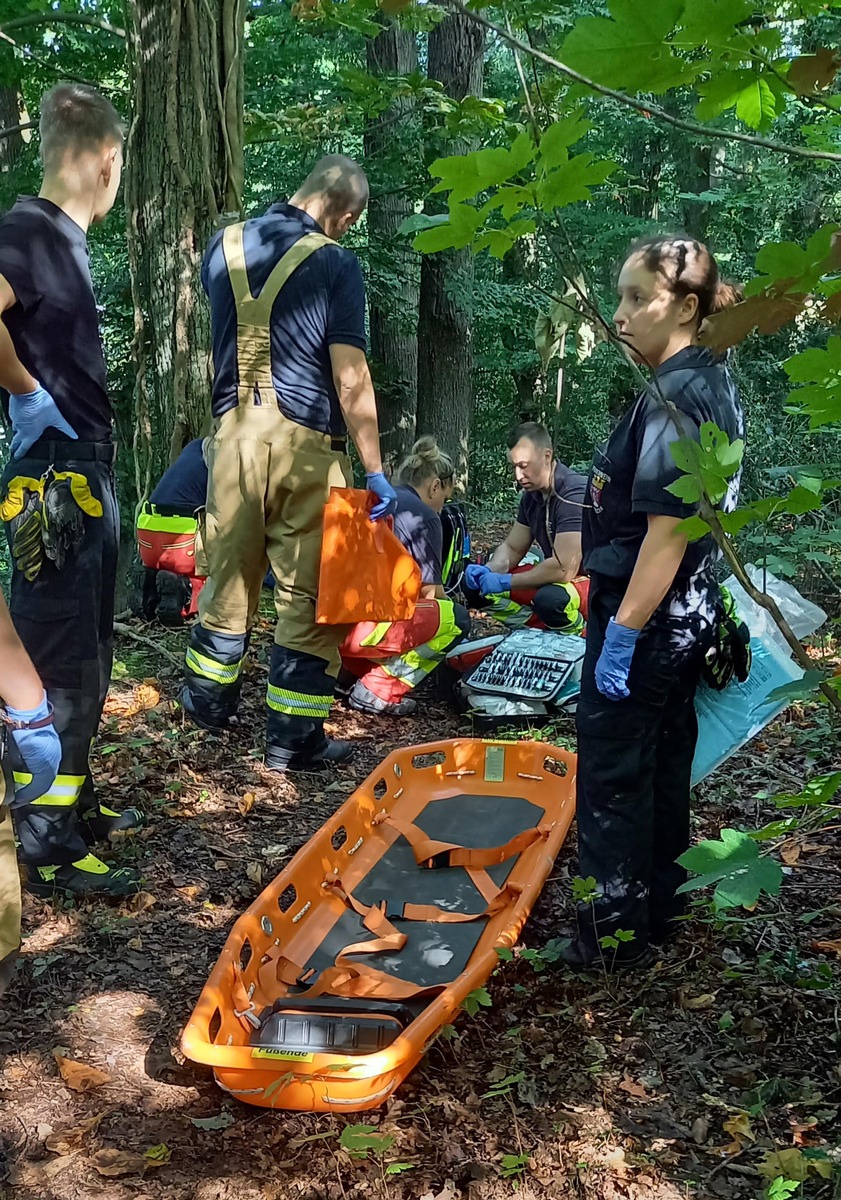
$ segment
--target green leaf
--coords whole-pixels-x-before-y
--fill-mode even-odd
[[[450,205],[475,197],[488,188],[505,183],[519,173],[534,157],[535,147],[528,132],[521,132],[509,148],[500,147],[484,149],[466,154],[437,159],[430,166],[429,173],[441,181],[432,188],[433,192],[450,191]]]
[[[361,1158],[367,1157],[369,1152],[380,1155],[386,1152],[393,1144],[395,1140],[395,1135],[378,1133],[375,1126],[363,1124],[344,1126],[339,1140],[341,1147],[347,1151],[352,1157]]]
[[[478,254],[484,249],[488,249],[493,257],[501,260],[510,249],[518,238],[525,236],[534,232],[537,224],[532,220],[521,220],[513,222],[504,228],[487,228],[476,237],[472,247],[474,254]]]
[[[712,457],[725,478],[731,478],[741,466],[744,452],[744,440],[735,438],[732,443],[726,433],[713,422],[704,422],[700,428],[700,446],[702,451]]]
[[[752,15],[755,9],[755,0],[692,0],[686,7],[680,19],[681,28],[673,39],[673,44],[686,49],[707,49],[711,44],[727,42],[737,29],[740,22]]]
[[[543,211],[547,212],[576,202],[589,200],[591,196],[590,188],[602,184],[616,168],[617,164],[607,160],[595,160],[594,155],[588,151],[576,156],[543,178],[537,185],[537,202]]]
[[[815,777],[798,793],[783,793],[774,797],[775,806],[780,809],[799,807],[818,807],[830,803],[841,789],[841,771]]]
[[[707,535],[710,531],[710,526],[703,518],[698,515],[694,515],[681,521],[677,527],[677,531],[681,533],[686,538],[688,542],[694,542]]]
[[[819,510],[823,507],[823,499],[821,495],[817,494],[806,488],[798,485],[788,493],[784,500],[784,510],[791,515],[800,515],[807,512]]]
[[[191,1123],[197,1128],[206,1131],[224,1130],[235,1123],[235,1117],[230,1113],[223,1110],[217,1115],[205,1118],[191,1118]]]
[[[595,877],[590,876],[585,878],[575,876],[572,880],[572,890],[573,900],[579,904],[584,904],[591,903],[598,893],[598,886]]]
[[[386,1167],[385,1174],[388,1176],[393,1176],[401,1174],[414,1169],[417,1165],[405,1162],[392,1162]]]
[[[753,80],[739,94],[736,104],[736,115],[752,129],[767,129],[785,107],[785,95],[781,90],[779,83],[772,75],[765,74],[754,76]]]
[[[463,1002],[463,1007],[468,1016],[475,1016],[481,1007],[492,1007],[492,999],[486,987],[480,987],[470,992],[465,998]]]
[[[678,58],[665,40],[673,31],[684,7],[684,0],[660,0],[656,3],[640,3],[636,0],[610,0],[609,7],[612,19],[589,16],[579,18],[563,44],[561,57],[565,64],[597,82],[618,89],[659,94],[689,81],[697,75],[699,68]]]
[[[448,220],[418,233],[413,242],[413,248],[422,253],[433,253],[448,249],[457,249],[465,247],[472,242],[482,222],[481,213],[472,206],[464,204],[450,204]]]
[[[767,704],[793,703],[794,701],[811,697],[824,678],[824,673],[816,669],[808,670],[800,679],[792,681],[773,690],[767,697]]]
[[[568,148],[582,137],[592,128],[591,124],[583,118],[583,110],[579,109],[574,113],[551,124],[542,135],[539,146],[539,159],[538,166],[545,171],[550,171],[568,161]]]
[[[754,907],[761,894],[777,895],[782,881],[782,872],[779,862],[761,855],[756,844],[747,834],[733,829],[724,828],[719,840],[706,840],[691,848],[678,858],[678,864],[700,877],[686,882],[677,891],[684,893],[714,884],[713,904],[716,910],[735,906]]]
[[[701,498],[702,490],[700,481],[691,475],[683,475],[664,489],[685,503],[698,503]]]
[[[398,235],[407,236],[448,223],[449,219],[447,213],[436,214],[416,213],[406,218],[398,228]]]

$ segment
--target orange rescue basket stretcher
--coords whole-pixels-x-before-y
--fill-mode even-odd
[[[322,551],[316,607],[316,620],[318,624],[349,625],[364,621],[390,622],[412,619],[420,592],[421,576],[418,565],[394,533],[390,519],[372,521],[369,515],[375,501],[372,493],[364,490],[332,488],[324,511]]]
[[[468,994],[485,983],[498,963],[497,949],[514,946],[567,834],[574,813],[576,756],[562,749],[538,742],[451,740],[391,752],[235,923],[181,1038],[186,1057],[212,1067],[218,1085],[237,1098],[252,1105],[310,1111],[357,1111],[381,1106],[417,1064],[433,1036],[452,1019]]]

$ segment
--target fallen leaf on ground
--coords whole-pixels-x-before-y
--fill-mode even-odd
[[[840,939],[821,941],[815,941],[811,943],[811,948],[819,952],[829,954],[834,954],[841,958],[841,937]]]
[[[157,898],[149,892],[142,891],[127,900],[125,907],[130,911],[134,913],[141,913],[153,907],[157,902]]]
[[[692,1133],[693,1141],[698,1145],[704,1144],[707,1140],[709,1132],[709,1121],[704,1117],[699,1117],[693,1122],[692,1129]]]
[[[92,1164],[99,1174],[110,1177],[115,1177],[133,1174],[142,1174],[148,1169],[166,1165],[165,1161],[151,1158],[132,1151],[113,1149],[103,1149],[96,1152],[91,1159]]]
[[[79,1148],[85,1136],[97,1128],[104,1116],[105,1112],[87,1118],[78,1125],[57,1130],[49,1135],[45,1141],[46,1148],[54,1153],[65,1154]]]
[[[228,1112],[223,1111],[215,1115],[204,1118],[195,1117],[191,1118],[191,1123],[199,1129],[206,1131],[213,1131],[225,1129],[235,1123],[235,1117]]]
[[[246,816],[250,813],[254,806],[256,799],[255,794],[251,792],[247,792],[237,800],[237,806],[241,815]]]
[[[799,859],[801,852],[801,846],[796,843],[782,845],[780,851],[780,855],[784,863],[788,865],[794,865]]]
[[[731,1145],[725,1148],[725,1153],[732,1154],[740,1152],[744,1147],[746,1143],[755,1141],[755,1135],[752,1131],[749,1114],[741,1112],[723,1121],[723,1130],[732,1136],[733,1141]]]
[[[269,858],[281,857],[288,852],[289,846],[282,844],[272,844],[265,847],[261,850],[261,853],[264,857]]]
[[[256,862],[251,862],[246,865],[246,874],[248,878],[259,886],[263,883],[262,865]]]
[[[58,1054],[54,1054],[60,1075],[70,1089],[81,1092],[87,1092],[111,1082],[111,1076],[97,1068],[66,1058]]]
[[[177,888],[178,893],[188,899],[194,899],[199,895],[201,888],[196,885],[188,885]]]
[[[48,1178],[52,1178],[68,1167],[74,1160],[76,1156],[72,1154],[68,1154],[49,1161],[44,1164],[40,1168],[40,1172]]]
[[[811,1173],[826,1179],[832,1175],[832,1165],[828,1159],[807,1159],[799,1149],[791,1148],[769,1152],[764,1160],[757,1168],[759,1174],[771,1180],[781,1177],[797,1182],[805,1182]]]
[[[680,1005],[682,1009],[691,1011],[704,1010],[711,1008],[715,1002],[716,993],[708,993],[693,997],[687,995],[682,991],[679,993]]]
[[[650,1095],[644,1086],[633,1079],[630,1075],[626,1073],[623,1079],[618,1085],[619,1089],[634,1097],[642,1099],[650,1099]]]

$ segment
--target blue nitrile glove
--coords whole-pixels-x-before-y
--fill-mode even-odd
[[[370,513],[371,519],[375,521],[391,515],[395,512],[397,505],[397,494],[385,475],[381,472],[366,474],[367,488],[377,496],[379,503],[375,504]]]
[[[12,729],[11,735],[23,760],[25,770],[33,776],[30,782],[15,789],[14,804],[29,803],[47,793],[55,780],[61,758],[61,745],[59,737],[53,725],[49,724],[36,729]],[[31,721],[46,718],[50,711],[45,693],[41,705],[31,710],[19,710],[7,705],[6,712],[11,719],[18,721]]]
[[[602,649],[595,668],[595,679],[598,690],[607,698],[615,701],[630,697],[627,681],[636,642],[641,631],[618,624],[612,616],[607,628]]]
[[[509,592],[511,587],[512,577],[511,573],[505,574],[501,574],[486,568],[486,572],[479,585],[479,590],[483,596],[495,595]]]
[[[14,433],[11,445],[12,458],[22,457],[38,439],[42,437],[48,428],[54,428],[75,440],[79,436],[61,414],[52,396],[39,383],[34,391],[22,394],[10,394],[9,407],[9,414]]]
[[[464,577],[466,584],[472,590],[481,592],[482,581],[487,573],[489,573],[489,569],[486,565],[471,563],[466,568]]]

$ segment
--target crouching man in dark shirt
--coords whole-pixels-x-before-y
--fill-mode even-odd
[[[85,84],[59,84],[41,99],[40,131],[44,178],[39,197],[21,197],[0,222],[0,385],[10,393],[11,456],[0,481],[0,508],[13,561],[10,609],[15,628],[43,682],[63,749],[59,771],[48,792],[15,810],[21,860],[28,866],[28,888],[40,895],[124,895],[139,889],[140,877],[134,869],[112,867],[89,851],[89,844],[116,832],[129,833],[143,824],[142,814],[133,808],[120,813],[96,803],[88,760],[110,680],[119,523],[114,480],[115,449],[97,309],[88,262],[87,229],[109,213],[117,195],[122,169],[123,126],[111,103]],[[19,785],[30,781],[23,769],[14,775]]]
[[[207,499],[208,469],[203,456],[203,439],[195,438],[186,445],[177,459],[165,472],[138,515],[136,533],[139,554],[145,568],[142,611],[147,620],[159,619],[164,626],[177,627],[197,614],[199,596],[207,576],[202,530]]]
[[[555,460],[551,438],[545,426],[529,421],[514,428],[508,439],[508,454],[517,483],[522,490],[517,518],[507,536],[486,565],[473,564],[466,569],[464,591],[470,606],[484,609],[511,629],[529,625],[577,635],[584,629],[588,581],[579,576],[581,557],[581,528],[587,479]],[[543,560],[533,565],[519,565],[535,541],[543,553]]]

